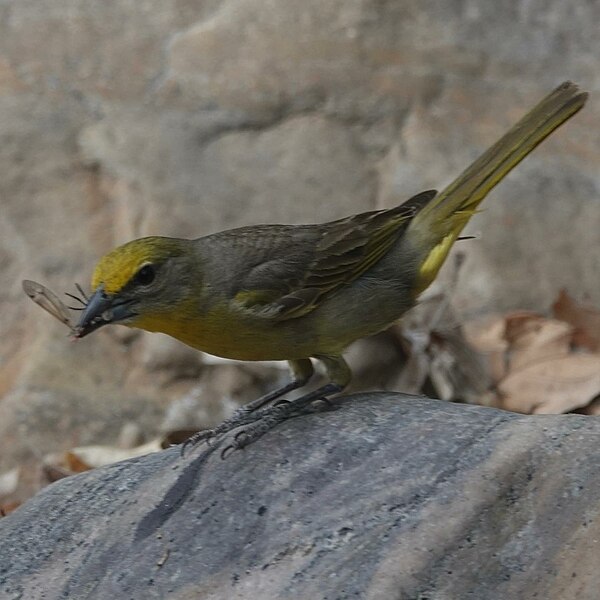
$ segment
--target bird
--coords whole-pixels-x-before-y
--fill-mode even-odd
[[[490,190],[544,139],[583,107],[588,95],[568,80],[551,92],[442,191],[427,190],[392,208],[369,211],[326,223],[302,225],[260,224],[227,230],[192,239],[152,236],[130,241],[107,253],[96,265],[91,282],[92,291],[74,331],[77,339],[111,323],[167,334],[196,349],[222,357],[245,361],[288,361],[292,377],[288,383],[243,406],[217,427],[198,432],[184,444],[191,445],[233,432],[228,451],[243,448],[286,419],[310,411],[317,400],[326,400],[343,390],[350,382],[352,372],[342,354],[353,341],[381,332],[398,321],[436,277],[453,244]],[[323,363],[328,381],[317,389],[292,400],[284,400],[285,394],[304,387],[314,374],[313,359]]]

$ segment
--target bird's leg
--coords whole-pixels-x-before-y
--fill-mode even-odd
[[[319,360],[325,365],[330,382],[314,391],[284,403],[279,403],[251,415],[253,421],[245,421],[246,427],[235,435],[232,441],[221,453],[222,458],[226,458],[233,451],[247,446],[258,439],[265,433],[288,418],[305,414],[308,408],[317,400],[327,400],[328,397],[341,391],[349,384],[351,377],[350,368],[341,356],[329,357],[318,356]]]
[[[341,385],[333,383],[329,383],[301,397],[285,403],[281,403],[263,410],[260,415],[252,415],[254,418],[253,422],[247,423],[247,427],[235,434],[231,442],[221,453],[222,458],[226,458],[233,451],[244,448],[261,437],[268,431],[289,418],[303,414],[311,404],[316,400],[326,399],[326,397],[337,393],[343,389]]]
[[[310,359],[301,359],[297,360],[292,360],[288,362],[292,375],[292,380],[287,384],[239,408],[236,412],[245,415],[251,413],[264,406],[280,398],[285,394],[305,386],[312,377],[314,373],[314,369]]]
[[[188,447],[192,447],[204,440],[207,440],[215,436],[223,434],[237,427],[253,421],[254,417],[253,413],[264,406],[282,397],[284,394],[302,387],[310,380],[314,373],[314,369],[310,359],[289,360],[290,369],[292,373],[292,379],[289,383],[258,398],[237,409],[232,416],[224,421],[215,428],[199,431],[194,434],[184,442],[181,449],[182,455]]]

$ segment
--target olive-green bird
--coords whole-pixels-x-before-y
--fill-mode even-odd
[[[291,383],[239,409],[234,416],[212,430],[195,434],[192,443],[246,424],[243,434],[235,436],[228,449],[245,446],[280,421],[308,409],[311,402],[344,390],[352,375],[341,353],[355,340],[385,330],[415,304],[420,293],[432,283],[455,240],[490,190],[546,137],[583,107],[588,95],[567,81],[547,96],[442,192],[424,191],[396,208],[368,212],[327,223],[312,225],[255,225],[221,232],[192,240],[152,236],[132,241],[113,250],[99,261],[92,278],[92,294],[76,328],[76,337],[83,337],[106,324],[115,323],[167,334],[192,347],[214,355],[247,361],[288,360],[292,373]],[[307,383],[313,374],[312,357],[323,362],[329,379],[326,385],[293,401],[268,404]]]

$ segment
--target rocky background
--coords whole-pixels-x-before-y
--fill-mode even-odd
[[[316,222],[392,205],[424,189],[444,186],[555,85],[568,78],[593,93],[585,109],[526,160],[491,196],[468,230],[478,238],[459,247],[466,258],[450,297],[458,318],[518,308],[546,311],[561,289],[600,305],[600,81],[599,4],[595,2],[459,0],[303,0],[54,0],[13,0],[0,6],[0,474],[18,465],[34,465],[48,452],[127,437],[130,444],[183,424],[208,425],[287,374],[279,366],[239,365],[214,361],[164,337],[108,328],[75,345],[66,339],[66,329],[28,301],[21,289],[21,279],[34,279],[61,293],[79,282],[86,286],[97,257],[121,242],[144,235],[199,236],[220,229],[261,222]],[[362,386],[380,387],[398,367],[396,341],[384,336],[350,350]],[[30,487],[35,486],[34,474],[20,476]],[[440,281],[451,279],[449,266]]]

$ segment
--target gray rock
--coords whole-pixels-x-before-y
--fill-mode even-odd
[[[208,457],[198,448],[182,459],[177,448],[103,468],[53,484],[0,523],[0,598],[29,600],[62,598],[111,599],[309,599],[428,600],[529,598],[594,600],[600,587],[597,546],[600,533],[599,420],[581,416],[522,416],[487,408],[455,405],[422,398],[390,394],[369,394],[344,398],[336,410],[302,417],[283,424],[252,445],[222,462],[217,451]]]

